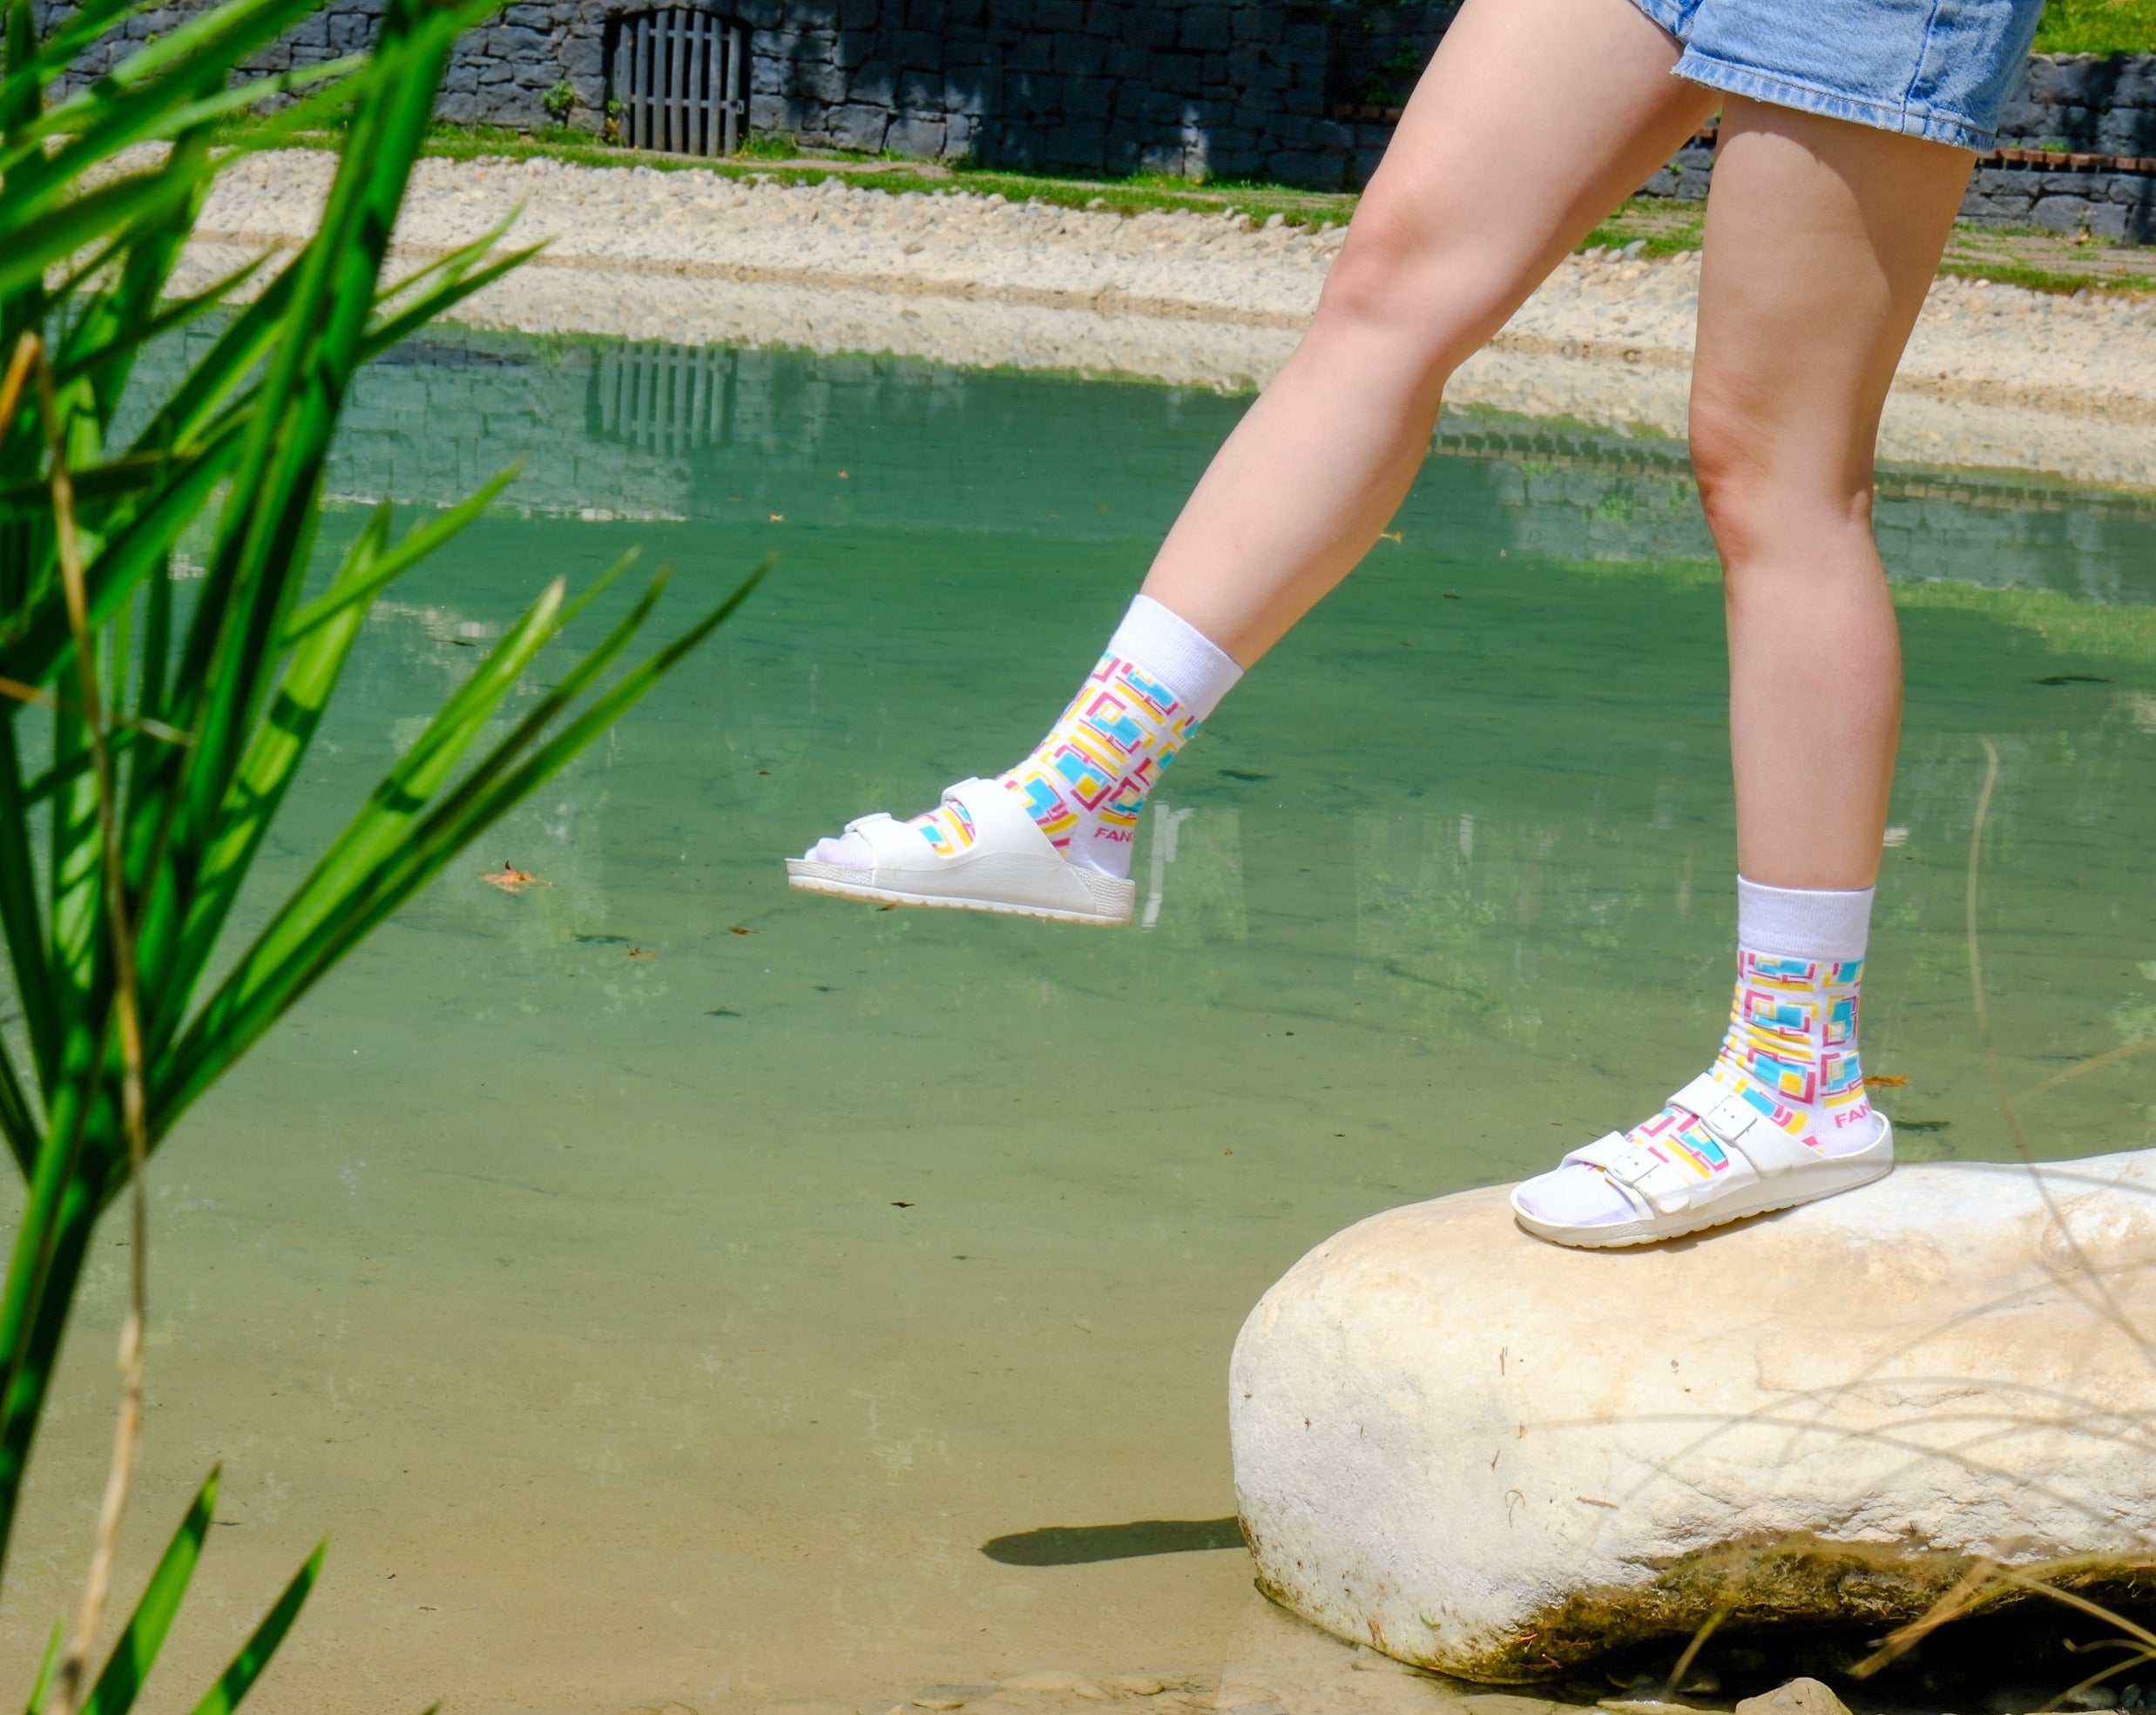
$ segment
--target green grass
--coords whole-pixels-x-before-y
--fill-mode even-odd
[[[955,191],[1079,209],[1106,209],[1126,214],[1154,210],[1181,210],[1217,214],[1233,209],[1260,223],[1278,213],[1286,225],[1318,226],[1347,222],[1357,201],[1355,195],[1240,181],[1193,182],[1155,174],[1098,179],[957,165],[946,166],[850,152],[800,149],[781,138],[754,138],[734,156],[713,159],[631,149],[605,143],[587,132],[544,126],[528,132],[504,127],[436,123],[430,129],[422,152],[431,157],[457,159],[542,158],[588,166],[644,165],[660,171],[706,171],[733,179],[758,176],[781,184],[814,186],[833,177],[888,192]],[[301,133],[288,139],[293,146],[333,147],[328,133]],[[220,135],[238,141],[259,127],[251,121],[221,126]]]
[[[2034,44],[2038,52],[2119,54],[2156,52],[2156,0],[2048,0]]]
[[[1124,213],[1183,210],[1208,215],[1237,211],[1259,225],[1278,213],[1285,226],[1318,227],[1346,224],[1359,200],[1354,192],[1328,192],[1253,182],[1193,182],[1160,174],[1102,179],[956,165],[948,166],[848,152],[801,149],[785,138],[754,138],[733,157],[713,159],[629,149],[603,142],[587,132],[545,126],[531,132],[436,122],[429,131],[422,152],[443,159],[549,159],[595,167],[647,166],[662,172],[706,171],[731,179],[758,177],[781,184],[814,186],[833,177],[888,193],[956,192],[1058,206]],[[1620,248],[1639,240],[1645,257],[1659,258],[1698,249],[1703,239],[1703,205],[1634,197],[1592,231],[1578,248]],[[2156,275],[2123,271],[2098,271],[2008,258],[1963,260],[1950,254],[1940,272],[2056,292],[2089,290],[2156,291]],[[330,133],[302,133],[288,139],[294,146],[335,147]],[[2156,0],[2081,0],[2095,9],[2126,3],[2156,10]],[[224,134],[238,140],[255,127],[245,122],[224,126]]]

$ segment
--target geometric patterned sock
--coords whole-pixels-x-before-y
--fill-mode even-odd
[[[1160,775],[1242,672],[1230,658],[1167,608],[1140,594],[1091,675],[1038,746],[997,780],[1015,796],[1068,862],[1119,879],[1128,878],[1137,821]],[[911,821],[938,854],[955,856],[975,843],[974,826],[963,807],[951,802]]]
[[[1713,1077],[1796,1140],[1825,1157],[1844,1153],[1872,1144],[1879,1132],[1862,1072],[1857,1034],[1863,960],[1808,960],[1740,949],[1736,987],[1727,1030],[1710,1071]],[[1626,1135],[1633,1142],[1659,1146],[1708,1175],[1719,1170],[1723,1151],[1696,1117],[1680,1108],[1668,1107]]]
[[[1709,1074],[1797,1140],[1824,1156],[1844,1154],[1875,1144],[1882,1124],[1868,1100],[1859,1054],[1860,994],[1873,892],[1768,888],[1740,877],[1738,976],[1728,1026]],[[1535,1214],[1551,1220],[1589,1225],[1632,1218],[1632,1204],[1597,1166],[1578,1165],[1538,1178],[1522,1193]],[[1706,1181],[1720,1172],[1727,1152],[1695,1115],[1670,1104],[1625,1136]]]

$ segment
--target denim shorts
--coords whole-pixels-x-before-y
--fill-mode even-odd
[[[1634,0],[1640,9],[1685,47],[1675,74],[1706,85],[1760,100],[1981,152],[1993,147],[2001,110],[2026,64],[2044,0]]]

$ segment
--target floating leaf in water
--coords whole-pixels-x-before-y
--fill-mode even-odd
[[[550,885],[529,871],[519,868],[506,860],[498,872],[482,873],[477,879],[508,894],[517,894],[531,887]]]

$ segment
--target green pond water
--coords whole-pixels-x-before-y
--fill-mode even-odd
[[[1224,1372],[1236,1327],[1262,1290],[1313,1243],[1384,1206],[1517,1177],[1652,1107],[1712,1052],[1727,1005],[1734,889],[1719,594],[1675,450],[1586,429],[1450,417],[1399,532],[1239,690],[1164,781],[1136,858],[1143,927],[1113,934],[956,914],[882,912],[788,892],[779,861],[857,814],[920,809],[946,781],[1012,760],[1087,670],[1179,501],[1246,402],[1142,385],[963,373],[902,361],[455,337],[399,354],[364,381],[333,485],[349,496],[439,502],[521,456],[519,497],[401,585],[375,617],[260,879],[279,889],[547,578],[587,579],[632,544],[675,569],[661,633],[716,600],[768,549],[781,557],[765,590],[662,690],[368,944],[184,1124],[153,1172],[152,1408],[132,1565],[209,1462],[226,1462],[226,1505],[161,1703],[175,1710],[319,1535],[333,1539],[325,1583],[264,1693],[269,1710],[731,1711],[819,1696],[881,1710],[926,1686],[1029,1668],[1219,1672],[1304,1646],[1255,1594],[1232,1530]],[[1999,755],[1979,915],[2001,1068],[2017,1091],[2156,1030],[2156,504],[2011,479],[1892,472],[1880,511],[1909,656],[1908,724],[1867,992],[1865,1054],[1911,1157],[2007,1157],[1973,1022],[1963,914],[1985,739]],[[125,1251],[106,1246],[70,1354],[0,1628],[0,1683],[19,1684],[84,1556],[109,1432],[110,1345]],[[2156,1143],[2156,1057],[2125,1057],[2025,1104],[2034,1146],[2060,1157]],[[548,883],[511,898],[476,879],[507,860]]]

